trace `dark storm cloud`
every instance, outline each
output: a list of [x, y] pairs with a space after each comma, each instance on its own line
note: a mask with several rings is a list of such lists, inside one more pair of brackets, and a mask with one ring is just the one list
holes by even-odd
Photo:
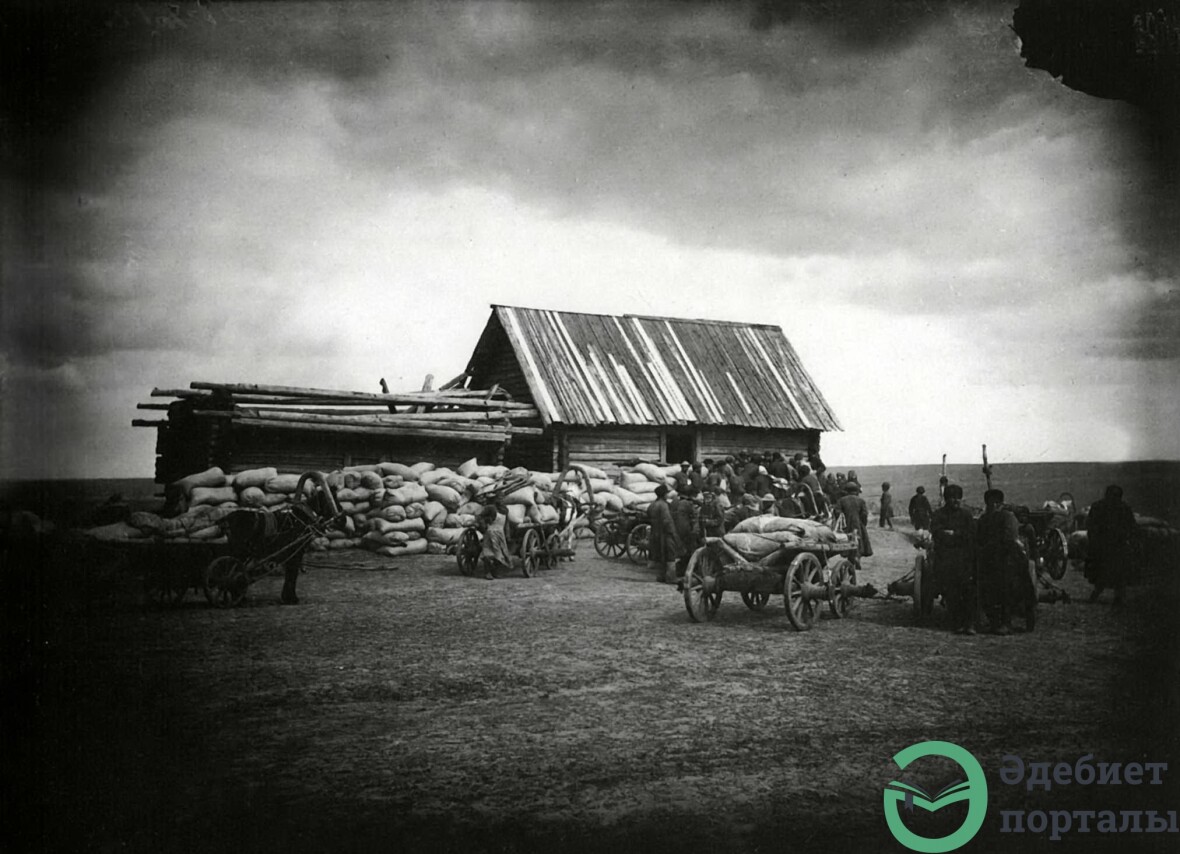
[[[122, 232], [170, 232], [222, 264], [224, 280], [268, 280], [267, 255], [283, 252], [271, 224], [293, 221], [283, 176], [266, 177], [268, 152], [279, 162], [302, 129], [289, 105], [306, 92], [320, 93], [330, 112], [322, 148], [289, 168], [336, 174], [393, 191], [480, 185], [559, 216], [598, 218], [666, 236], [686, 247], [738, 248], [772, 256], [854, 255], [887, 266], [894, 253], [924, 258], [926, 269], [830, 285], [830, 293], [889, 311], [956, 316], [967, 302], [1052, 303], [1070, 277], [1140, 269], [1148, 280], [1161, 276], [1162, 244], [1173, 229], [1166, 182], [1151, 183], [1148, 157], [1130, 152], [1140, 137], [1116, 132], [1102, 108], [1051, 93], [1057, 86], [1023, 69], [1010, 29], [1011, 3], [639, 3], [203, 4], [193, 3], [104, 5], [83, 19], [37, 18], [38, 69], [53, 81], [41, 90], [29, 73], [18, 112], [35, 128], [26, 156], [48, 138], [47, 181], [132, 204], [122, 192], [129, 169], [208, 188], [200, 197], [166, 197], [95, 221], [59, 205], [44, 213], [43, 228], [68, 234], [82, 247], [57, 255], [55, 275], [29, 275], [4, 326], [19, 355], [46, 364], [108, 348], [197, 347], [215, 333], [218, 319], [205, 305], [183, 303], [184, 328], [147, 298], [152, 288], [203, 290], [191, 271], [168, 269], [165, 281], [127, 282], [96, 295], [85, 265], [128, 262]], [[232, 164], [251, 163], [252, 198], [244, 201], [228, 180], [167, 157], [187, 131]], [[1167, 352], [1170, 303], [1153, 289], [1140, 321], [1127, 324], [1127, 351]], [[1037, 240], [1060, 256], [1033, 270], [1014, 268]], [[1113, 214], [1140, 257], [1130, 259], [1105, 228]], [[1115, 210], [1105, 200], [1109, 171], [1123, 174]], [[1047, 179], [1010, 203], [1003, 199], [1033, 175]], [[262, 306], [276, 294], [264, 286], [242, 298]], [[1075, 218], [1071, 231], [1052, 219], [1065, 210]], [[1021, 174], [1008, 165], [1032, 158], [1037, 167]], [[345, 204], [347, 186], [326, 188]]]

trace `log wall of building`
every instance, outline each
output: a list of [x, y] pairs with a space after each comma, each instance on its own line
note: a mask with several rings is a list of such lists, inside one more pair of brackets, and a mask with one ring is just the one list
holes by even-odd
[[514, 435], [504, 451], [504, 465], [511, 467], [524, 467], [534, 471], [556, 471], [560, 464], [557, 453], [557, 441], [555, 435], [548, 430], [544, 436]]
[[[698, 459], [711, 458], [715, 459], [744, 452], [781, 452], [788, 457], [796, 453], [807, 455], [814, 431], [794, 430], [766, 430], [736, 427], [705, 427], [700, 429], [698, 444]], [[818, 438], [816, 438], [816, 448], [818, 451]]]
[[272, 466], [286, 473], [311, 470], [330, 471], [348, 466], [388, 461], [409, 463], [428, 461], [440, 466], [455, 467], [474, 456], [482, 466], [501, 463], [501, 446], [499, 442], [489, 443], [406, 437], [395, 437], [309, 432], [291, 433], [258, 428], [236, 427], [221, 466], [227, 473]]
[[582, 463], [594, 466], [610, 473], [618, 471], [621, 463], [627, 463], [633, 460], [656, 461], [661, 458], [660, 428], [635, 428], [611, 427], [607, 428], [581, 428], [559, 432], [559, 464]]

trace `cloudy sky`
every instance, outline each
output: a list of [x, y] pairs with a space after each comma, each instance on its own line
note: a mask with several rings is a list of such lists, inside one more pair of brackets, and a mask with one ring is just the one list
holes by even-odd
[[1180, 314], [1175, 173], [1161, 168], [1151, 123], [1131, 105], [1078, 93], [1023, 65], [1009, 2], [902, 3], [430, 3], [88, 4], [85, 14], [7, 14], [17, 82], [5, 97], [0, 476], [152, 476], [155, 432], [129, 426], [153, 387], [182, 387], [194, 380], [269, 383], [377, 391], [381, 376], [395, 389], [418, 388], [426, 372], [446, 380], [462, 370], [494, 303], [604, 313], [647, 313], [781, 324], [846, 428], [823, 439], [830, 465], [977, 460], [981, 442], [995, 461], [1180, 459]]

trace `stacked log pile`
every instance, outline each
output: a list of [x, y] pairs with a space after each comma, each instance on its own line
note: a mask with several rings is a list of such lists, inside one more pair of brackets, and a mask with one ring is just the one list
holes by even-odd
[[[175, 398], [169, 403], [140, 403], [138, 408], [166, 411], [165, 419], [134, 419], [132, 425], [158, 429], [156, 481], [169, 484], [192, 472], [214, 467], [235, 468], [235, 433], [256, 429], [275, 431], [281, 436], [354, 437], [453, 443], [474, 443], [501, 448], [511, 435], [541, 435], [541, 427], [527, 424], [539, 420], [539, 413], [531, 404], [515, 401], [499, 387], [483, 390], [462, 388], [465, 377], [458, 377], [437, 390], [396, 393], [373, 393], [268, 385], [192, 382], [188, 389], [152, 389], [152, 398]], [[301, 465], [303, 469], [320, 467]]]

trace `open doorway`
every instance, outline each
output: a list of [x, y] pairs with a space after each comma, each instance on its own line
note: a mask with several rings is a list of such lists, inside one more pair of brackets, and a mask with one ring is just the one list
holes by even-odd
[[695, 431], [689, 430], [667, 430], [665, 438], [665, 461], [670, 464], [676, 464], [682, 461], [695, 462]]

